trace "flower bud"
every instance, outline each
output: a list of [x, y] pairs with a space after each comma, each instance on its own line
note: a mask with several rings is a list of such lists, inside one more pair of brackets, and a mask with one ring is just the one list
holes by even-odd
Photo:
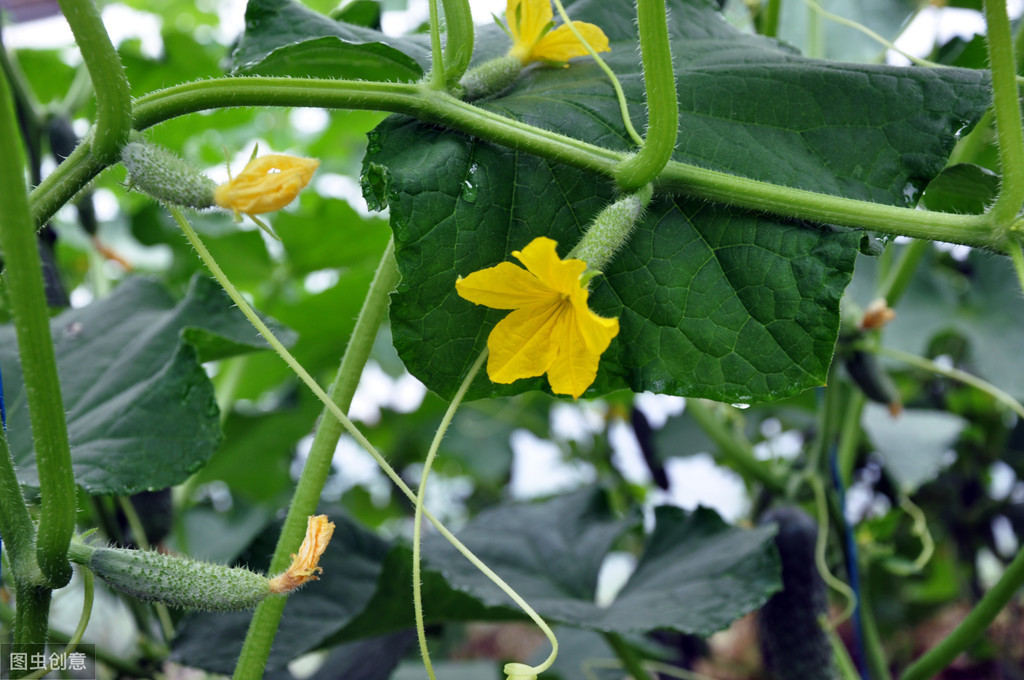
[[164, 148], [144, 141], [132, 141], [123, 148], [121, 162], [128, 171], [130, 187], [137, 189], [158, 200], [177, 205], [199, 209], [212, 207], [214, 203], [215, 182], [183, 160]]

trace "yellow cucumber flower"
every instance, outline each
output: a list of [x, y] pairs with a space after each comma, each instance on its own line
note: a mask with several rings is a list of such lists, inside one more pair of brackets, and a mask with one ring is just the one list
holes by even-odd
[[255, 215], [275, 211], [287, 206], [309, 182], [319, 165], [319, 160], [279, 154], [269, 154], [251, 159], [240, 174], [215, 189], [214, 198], [216, 205], [239, 214]]
[[[552, 30], [553, 16], [550, 0], [508, 0], [506, 18], [513, 43], [509, 55], [518, 58], [523, 65], [537, 61], [562, 64], [575, 57], [590, 54], [565, 23]], [[596, 52], [610, 51], [608, 38], [597, 25], [573, 20], [573, 25]]]
[[514, 310], [494, 327], [488, 338], [488, 375], [493, 382], [508, 384], [522, 378], [535, 377], [546, 373], [553, 392], [578, 398], [595, 380], [600, 356], [619, 332], [618, 319], [600, 317], [588, 308], [589, 293], [582, 279], [587, 263], [576, 259], [561, 260], [556, 253], [556, 241], [538, 236], [520, 251], [512, 253], [526, 269], [507, 262], [459, 278], [456, 283], [457, 294], [471, 302], [493, 308]]
[[308, 517], [306, 534], [297, 554], [292, 554], [292, 563], [285, 572], [271, 579], [270, 589], [272, 593], [289, 593], [311, 580], [318, 580], [317, 574], [322, 573], [322, 568], [318, 566], [319, 560], [326, 548], [333, 534], [335, 527], [334, 523], [329, 522], [326, 514]]

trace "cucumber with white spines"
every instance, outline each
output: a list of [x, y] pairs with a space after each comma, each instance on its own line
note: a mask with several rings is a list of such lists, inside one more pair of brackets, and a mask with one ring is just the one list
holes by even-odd
[[111, 587], [144, 600], [159, 602], [175, 607], [198, 610], [223, 611], [251, 609], [271, 594], [270, 580], [262, 575], [247, 569], [196, 561], [189, 558], [149, 551], [90, 546], [77, 542], [71, 545], [68, 556], [75, 562], [87, 566]]

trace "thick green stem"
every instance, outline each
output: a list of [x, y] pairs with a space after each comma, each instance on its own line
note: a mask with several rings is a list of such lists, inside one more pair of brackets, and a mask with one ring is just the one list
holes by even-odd
[[1024, 584], [1024, 549], [1021, 549], [992, 589], [987, 592], [967, 616], [948, 636], [922, 656], [901, 675], [900, 680], [924, 680], [935, 676], [945, 668], [961, 653], [980, 637], [1004, 607]]
[[758, 18], [758, 29], [761, 34], [767, 37], [776, 37], [778, 33], [779, 19], [781, 8], [781, 0], [768, 0], [761, 10], [762, 14]]
[[[872, 680], [892, 680], [887, 656], [879, 634], [868, 593], [863, 592], [859, 603], [863, 637], [866, 656], [865, 660], [868, 666]], [[867, 582], [866, 578], [861, 582]]]
[[[188, 113], [212, 109], [243, 106], [299, 106], [377, 110], [408, 114], [502, 145], [611, 177], [625, 154], [526, 125], [436, 91], [409, 84], [332, 81], [296, 78], [238, 78], [206, 80], [173, 87], [140, 97], [136, 102], [135, 125], [140, 130]], [[808, 221], [869, 229], [884, 233], [998, 249], [1004, 248], [1001, 238], [992, 232], [990, 216], [931, 212], [849, 199], [767, 183], [670, 161], [656, 178], [655, 191], [679, 194]], [[80, 148], [33, 192], [33, 215], [40, 225], [103, 169], [103, 165], [82, 157]]]
[[[334, 452], [343, 429], [337, 418], [326, 409], [320, 419], [312, 445], [289, 508], [270, 567], [270, 573], [278, 573], [288, 567], [291, 553], [302, 540], [308, 516], [314, 514], [324, 485], [331, 468]], [[394, 255], [393, 241], [389, 243], [371, 284], [334, 381], [327, 394], [344, 412], [348, 409], [377, 333], [387, 314], [388, 296], [397, 283], [399, 277]], [[254, 615], [233, 676], [239, 680], [261, 676], [283, 612], [286, 598], [268, 598], [259, 605]]]
[[71, 577], [71, 568], [66, 556], [75, 521], [75, 491], [64, 411], [51, 334], [41, 264], [33, 221], [30, 214], [23, 172], [22, 153], [10, 91], [5, 77], [0, 76], [0, 193], [5, 199], [0, 214], [0, 239], [8, 280], [10, 304], [14, 319], [36, 454], [41, 500], [37, 546], [37, 562], [51, 587], [62, 587]]
[[648, 125], [643, 146], [637, 153], [620, 164], [615, 171], [615, 179], [620, 189], [627, 192], [635, 191], [653, 180], [662, 171], [675, 149], [679, 122], [678, 105], [674, 70], [667, 24], [667, 14], [664, 0], [638, 0], [638, 25], [648, 112]]
[[95, 3], [91, 0], [59, 0], [60, 7], [69, 24], [90, 75], [97, 98], [97, 118], [93, 134], [92, 152], [101, 163], [115, 163], [119, 157], [121, 149], [127, 142], [131, 127], [131, 116], [132, 110], [129, 84], [119, 57], [105, 29]]
[[1021, 121], [1021, 113], [1016, 82], [1016, 68], [1010, 24], [1007, 14], [1005, 0], [984, 0], [984, 10], [987, 26], [987, 38], [994, 99], [994, 106], [1001, 175], [1000, 192], [991, 210], [997, 230], [1005, 230], [1020, 210], [1024, 199], [1024, 132]]
[[745, 478], [757, 480], [773, 492], [784, 493], [785, 483], [776, 473], [763, 462], [756, 459], [748, 444], [740, 440], [730, 431], [722, 420], [710, 409], [706, 403], [698, 399], [686, 399], [686, 413], [690, 414], [704, 432], [718, 447], [725, 463], [743, 474]]
[[0, 429], [0, 532], [10, 561], [13, 581], [19, 584], [42, 584], [42, 576], [37, 564], [34, 550], [35, 538], [35, 528], [25, 503], [10, 454], [5, 432]]
[[624, 669], [633, 680], [652, 680], [652, 677], [643, 666], [642, 662], [635, 650], [617, 633], [603, 633], [603, 637], [608, 644], [622, 663]]
[[444, 72], [447, 89], [456, 86], [468, 68], [473, 55], [474, 43], [474, 26], [469, 3], [465, 0], [442, 0], [445, 18], [446, 32], [444, 51]]
[[[17, 585], [16, 590], [16, 609], [12, 650], [17, 652], [19, 645], [40, 644], [47, 642], [48, 617], [52, 593], [50, 588], [31, 585]], [[21, 677], [27, 673], [20, 675], [12, 675], [12, 677]]]
[[432, 65], [431, 70], [425, 79], [430, 88], [441, 90], [445, 88], [445, 81], [444, 56], [440, 34], [440, 19], [438, 9], [438, 0], [428, 0], [429, 12], [429, 27]]
[[845, 407], [839, 438], [836, 456], [840, 475], [844, 488], [850, 485], [860, 438], [860, 420], [866, 400], [865, 396], [860, 390], [856, 390], [850, 395]]
[[921, 260], [931, 247], [930, 242], [922, 240], [914, 240], [901, 249], [899, 258], [880, 284], [878, 288], [878, 295], [885, 300], [890, 307], [895, 307], [911, 282]]

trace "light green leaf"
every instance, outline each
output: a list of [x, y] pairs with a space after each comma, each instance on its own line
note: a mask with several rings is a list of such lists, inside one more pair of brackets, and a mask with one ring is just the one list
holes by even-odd
[[951, 454], [953, 445], [968, 422], [958, 416], [942, 411], [918, 410], [906, 410], [894, 419], [886, 407], [875, 404], [868, 404], [863, 412], [862, 424], [875, 448], [884, 461], [886, 469], [903, 491], [909, 494], [934, 477], [956, 457]]

